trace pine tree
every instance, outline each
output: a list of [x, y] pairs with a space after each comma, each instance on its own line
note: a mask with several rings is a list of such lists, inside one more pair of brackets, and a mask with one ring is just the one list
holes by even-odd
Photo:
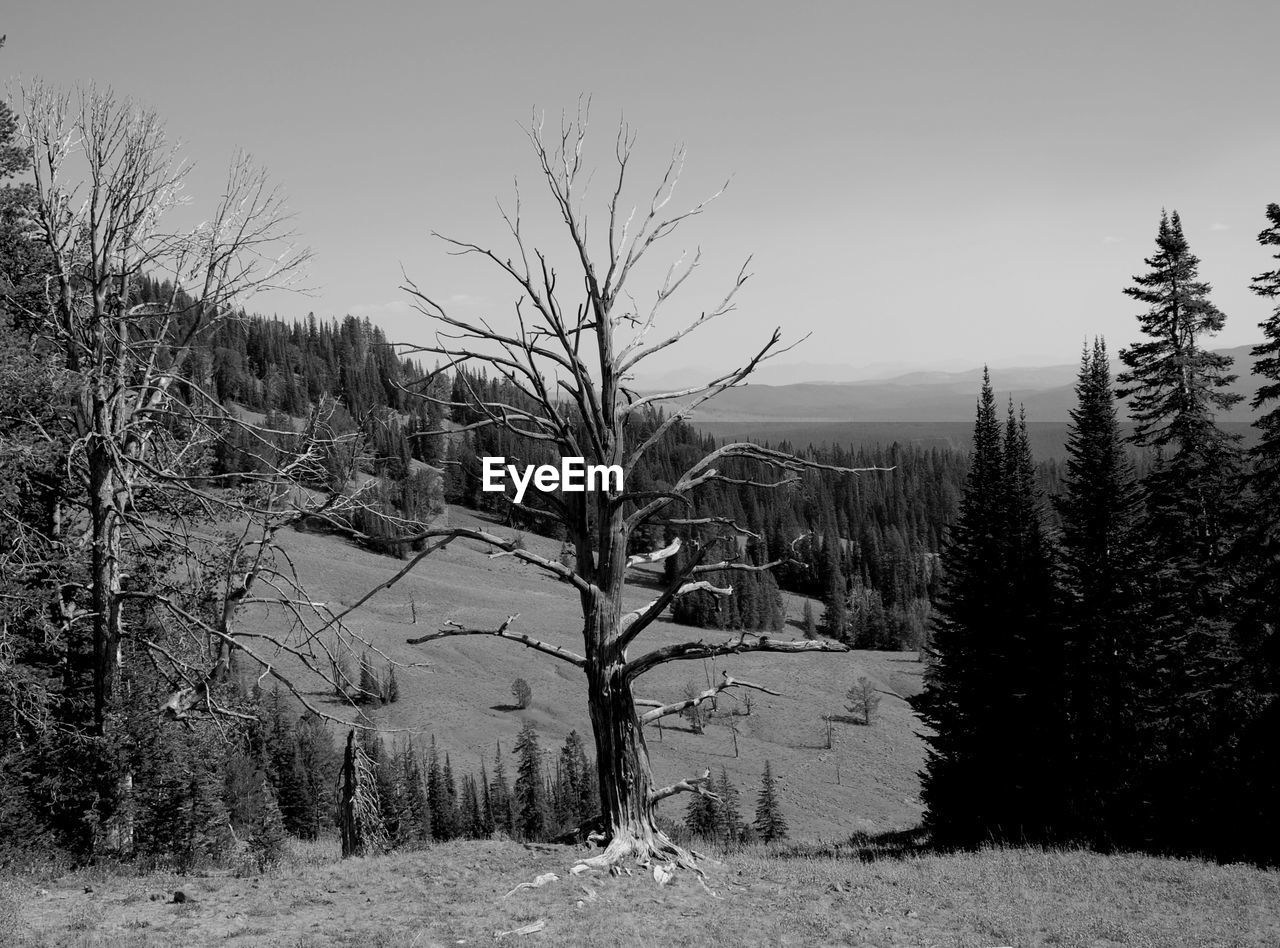
[[1135, 284], [1124, 292], [1149, 307], [1138, 319], [1147, 340], [1122, 350], [1120, 357], [1128, 369], [1118, 377], [1117, 396], [1129, 398], [1134, 444], [1156, 450], [1156, 459], [1145, 481], [1149, 522], [1165, 572], [1165, 585], [1194, 616], [1221, 615], [1225, 591], [1221, 566], [1232, 541], [1238, 513], [1233, 502], [1238, 490], [1241, 463], [1238, 439], [1216, 426], [1216, 414], [1237, 405], [1242, 396], [1225, 390], [1236, 377], [1230, 374], [1231, 358], [1205, 349], [1206, 337], [1222, 329], [1226, 316], [1208, 300], [1209, 285], [1198, 280], [1198, 259], [1191, 254], [1176, 211], [1171, 217], [1162, 216], [1155, 255], [1145, 261], [1152, 272], [1134, 278]]
[[714, 791], [721, 801], [712, 808], [713, 820], [712, 835], [721, 841], [724, 846], [731, 848], [736, 847], [741, 841], [744, 829], [739, 800], [739, 792], [730, 780], [726, 768], [722, 767], [719, 779], [714, 786]]
[[1250, 452], [1252, 497], [1251, 526], [1244, 539], [1246, 581], [1241, 595], [1240, 626], [1248, 666], [1253, 670], [1250, 686], [1257, 712], [1242, 735], [1241, 759], [1245, 762], [1241, 776], [1241, 823], [1250, 827], [1251, 845], [1244, 848], [1254, 855], [1280, 852], [1280, 817], [1273, 802], [1280, 797], [1279, 761], [1274, 737], [1280, 729], [1280, 622], [1275, 605], [1280, 601], [1280, 204], [1271, 203], [1265, 212], [1269, 226], [1258, 235], [1259, 244], [1272, 250], [1278, 267], [1255, 276], [1251, 287], [1260, 297], [1276, 301], [1272, 315], [1261, 324], [1264, 342], [1252, 350], [1254, 373], [1263, 380], [1250, 406], [1260, 413], [1254, 423], [1261, 436]]
[[559, 754], [558, 764], [557, 823], [566, 828], [571, 828], [579, 825], [595, 812], [594, 788], [582, 738], [576, 730], [571, 730]]
[[817, 637], [817, 625], [811, 600], [806, 598], [804, 602], [802, 617], [802, 621], [805, 639], [813, 639]]
[[445, 774], [442, 768], [434, 735], [432, 735], [427, 761], [427, 776], [426, 783], [427, 795], [432, 818], [432, 828], [434, 839], [444, 841], [454, 837], [456, 824], [456, 816], [452, 805], [451, 794], [446, 786]]
[[284, 826], [289, 833], [300, 836], [305, 832], [309, 814], [306, 781], [293, 728], [290, 721], [291, 710], [286, 699], [277, 687], [272, 689], [261, 702], [262, 710], [266, 717], [265, 749], [268, 772]]
[[1069, 741], [1071, 828], [1090, 839], [1122, 839], [1135, 825], [1133, 790], [1141, 758], [1141, 670], [1146, 668], [1146, 576], [1150, 569], [1141, 532], [1142, 498], [1121, 437], [1105, 344], [1098, 340], [1083, 353], [1068, 437], [1065, 481], [1056, 505], [1061, 521], [1061, 568], [1065, 610], [1063, 662]]
[[714, 837], [716, 821], [716, 802], [708, 796], [698, 793], [690, 794], [690, 799], [686, 807], [684, 822], [686, 828], [692, 835], [704, 839], [710, 839]]
[[441, 782], [443, 794], [441, 817], [445, 824], [448, 832], [448, 838], [457, 838], [461, 833], [463, 817], [459, 803], [459, 797], [458, 788], [451, 762], [451, 755], [446, 751], [441, 772]]
[[397, 848], [409, 836], [408, 802], [405, 796], [404, 771], [401, 752], [394, 750], [388, 752], [380, 738], [375, 738], [369, 743], [376, 749], [370, 756], [373, 763], [378, 793], [380, 811], [383, 823], [386, 828], [389, 845]]
[[284, 854], [287, 837], [271, 783], [263, 774], [257, 788], [257, 799], [254, 817], [251, 822], [248, 846], [259, 872], [263, 872], [279, 863]]
[[420, 757], [412, 743], [408, 741], [400, 762], [402, 768], [406, 817], [406, 825], [402, 830], [401, 836], [406, 841], [416, 843], [424, 843], [432, 839], [432, 820], [426, 785], [420, 764]]
[[828, 507], [824, 512], [822, 523], [822, 540], [821, 571], [823, 615], [821, 629], [823, 635], [840, 640], [846, 639], [849, 633], [847, 580], [841, 549], [842, 545], [833, 511]]
[[479, 784], [480, 798], [480, 809], [481, 823], [480, 830], [482, 838], [489, 838], [493, 836], [495, 829], [495, 816], [493, 806], [492, 789], [485, 764], [482, 759]]
[[755, 815], [753, 826], [760, 840], [766, 843], [788, 839], [788, 827], [782, 815], [780, 803], [771, 769], [771, 763], [766, 760], [756, 804]]
[[1164, 845], [1213, 846], [1236, 798], [1237, 751], [1243, 667], [1232, 628], [1235, 580], [1227, 558], [1240, 529], [1239, 488], [1242, 475], [1239, 441], [1216, 425], [1216, 413], [1232, 408], [1242, 397], [1226, 390], [1232, 380], [1230, 358], [1207, 350], [1207, 337], [1223, 328], [1225, 317], [1209, 299], [1210, 286], [1198, 279], [1198, 259], [1190, 252], [1177, 213], [1161, 219], [1156, 253], [1145, 262], [1152, 269], [1124, 292], [1149, 308], [1138, 317], [1146, 340], [1122, 351], [1121, 395], [1129, 396], [1135, 443], [1155, 450], [1156, 458], [1143, 483], [1147, 498], [1144, 526], [1153, 543], [1151, 576], [1152, 672], [1160, 687], [1152, 694], [1154, 738], [1144, 794], [1151, 803], [1146, 808]]
[[495, 743], [494, 771], [490, 789], [491, 803], [495, 830], [511, 838], [515, 833], [515, 822], [512, 795], [506, 774], [505, 764], [501, 750], [500, 742]]
[[386, 701], [389, 703], [394, 703], [398, 701], [400, 696], [398, 684], [395, 673], [394, 665], [389, 663], [386, 682]]
[[178, 867], [183, 870], [216, 862], [231, 850], [233, 843], [228, 813], [222, 797], [218, 770], [213, 759], [205, 757], [193, 763], [187, 790], [186, 825], [186, 837]]
[[1066, 743], [1061, 712], [1061, 636], [1057, 626], [1051, 560], [1044, 531], [1025, 421], [1010, 410], [1003, 432], [997, 418], [989, 376], [985, 375], [974, 432], [974, 447], [958, 522], [954, 525], [943, 559], [946, 583], [940, 596], [925, 690], [914, 704], [932, 729], [921, 794], [927, 805], [926, 823], [938, 841], [970, 843], [991, 835], [1017, 838], [1046, 835], [1062, 821], [1061, 774]]
[[1118, 395], [1129, 399], [1130, 415], [1135, 425], [1134, 442], [1143, 446], [1162, 448], [1172, 445], [1180, 451], [1201, 450], [1218, 446], [1225, 437], [1212, 429], [1214, 411], [1227, 411], [1243, 397], [1225, 390], [1236, 377], [1229, 374], [1232, 358], [1204, 349], [1205, 338], [1222, 330], [1226, 317], [1209, 299], [1210, 285], [1198, 279], [1199, 259], [1191, 253], [1177, 211], [1170, 215], [1162, 214], [1156, 240], [1157, 252], [1145, 261], [1151, 272], [1134, 277], [1134, 285], [1124, 289], [1125, 294], [1149, 307], [1138, 319], [1146, 340], [1125, 349], [1119, 355], [1128, 370], [1119, 377]]
[[321, 719], [309, 711], [299, 721], [295, 731], [296, 756], [301, 786], [301, 808], [297, 822], [297, 836], [310, 840], [318, 837], [323, 827], [332, 823], [334, 804], [333, 787], [335, 786], [339, 763], [332, 740]]
[[514, 749], [518, 759], [517, 776], [514, 787], [514, 805], [516, 816], [516, 827], [521, 838], [533, 841], [541, 839], [545, 833], [547, 822], [539, 741], [537, 732], [532, 723], [526, 721], [522, 727]]
[[464, 838], [473, 839], [480, 838], [483, 834], [483, 823], [479, 797], [475, 779], [472, 775], [468, 774], [463, 777], [459, 810], [460, 814], [460, 822], [459, 833]]
[[[1252, 290], [1261, 297], [1277, 301], [1272, 315], [1260, 324], [1265, 341], [1251, 350], [1254, 372], [1264, 380], [1254, 397], [1250, 406], [1256, 410], [1266, 409], [1254, 423], [1261, 436], [1250, 454], [1254, 463], [1253, 484], [1260, 497], [1269, 502], [1280, 498], [1280, 204], [1272, 203], [1267, 208], [1268, 227], [1259, 234], [1258, 241], [1262, 246], [1275, 249], [1276, 268], [1259, 274], [1252, 282]], [[1277, 518], [1273, 515], [1267, 518], [1274, 525]]]
[[1067, 749], [1061, 625], [1051, 552], [1044, 528], [1042, 507], [1024, 412], [1015, 415], [1011, 401], [1005, 429], [1004, 461], [1002, 578], [1006, 586], [1001, 628], [1008, 681], [998, 695], [1005, 704], [1000, 720], [1005, 734], [991, 738], [1006, 745], [1004, 795], [999, 821], [1013, 837], [1037, 838], [1054, 835], [1063, 822], [1066, 803], [1063, 794]]
[[1002, 665], [1002, 656], [995, 654], [996, 641], [989, 624], [1002, 607], [1005, 590], [1000, 575], [1003, 515], [999, 502], [1004, 483], [1004, 464], [1001, 435], [989, 374], [985, 371], [977, 412], [969, 469], [957, 522], [953, 525], [942, 559], [945, 576], [935, 616], [930, 663], [925, 672], [925, 689], [914, 704], [932, 731], [923, 775], [922, 798], [926, 805], [926, 824], [936, 839], [964, 842], [981, 838], [990, 819], [985, 794], [990, 776], [985, 758], [987, 737], [995, 712], [991, 707], [994, 689], [1002, 687], [995, 665]]

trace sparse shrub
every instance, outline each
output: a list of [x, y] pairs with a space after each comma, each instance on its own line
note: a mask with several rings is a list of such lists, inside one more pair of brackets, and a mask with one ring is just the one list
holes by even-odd
[[865, 676], [861, 676], [855, 685], [848, 690], [846, 697], [848, 702], [846, 706], [847, 710], [861, 718], [861, 723], [868, 726], [872, 724], [875, 713], [881, 701], [881, 697], [869, 679]]
[[523, 710], [530, 706], [532, 698], [532, 688], [524, 678], [516, 678], [512, 685], [511, 692], [515, 699], [518, 708]]
[[99, 916], [95, 907], [89, 904], [82, 903], [72, 907], [68, 916], [67, 925], [69, 930], [79, 932], [90, 932], [96, 929], [99, 921]]
[[362, 656], [360, 661], [359, 684], [359, 696], [357, 700], [361, 703], [384, 703], [384, 697], [382, 683], [371, 663], [367, 651]]
[[[697, 734], [704, 734], [708, 714], [703, 704], [694, 704], [681, 712], [681, 716], [688, 721], [693, 732]], [[687, 682], [685, 686], [684, 695], [686, 699], [690, 700], [696, 697], [699, 693], [697, 686], [692, 682]]]

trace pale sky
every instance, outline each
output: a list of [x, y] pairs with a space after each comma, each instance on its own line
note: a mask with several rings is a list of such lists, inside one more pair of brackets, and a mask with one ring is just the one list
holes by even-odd
[[[302, 236], [315, 252], [311, 296], [275, 295], [254, 305], [282, 316], [367, 314], [397, 339], [426, 339], [422, 318], [405, 312], [400, 269], [465, 315], [507, 320], [514, 292], [474, 262], [448, 257], [432, 229], [507, 249], [494, 198], [508, 199], [518, 175], [527, 213], [548, 208], [521, 125], [537, 105], [552, 124], [585, 93], [594, 97], [587, 157], [600, 163], [592, 193], [603, 201], [616, 123], [623, 113], [640, 136], [631, 181], [655, 183], [673, 143], [685, 142], [690, 156], [674, 204], [694, 203], [734, 176], [718, 205], [659, 250], [632, 288], [641, 303], [679, 252], [701, 246], [706, 267], [685, 302], [667, 314], [672, 327], [719, 293], [749, 253], [755, 275], [720, 328], [693, 335], [660, 368], [731, 365], [779, 323], [790, 338], [814, 332], [790, 361], [961, 365], [1072, 362], [1086, 337], [1102, 332], [1115, 348], [1134, 339], [1136, 310], [1120, 292], [1150, 253], [1161, 207], [1176, 208], [1229, 324], [1220, 345], [1252, 343], [1269, 308], [1246, 287], [1270, 259], [1255, 242], [1267, 202], [1280, 201], [1279, 2], [864, 3], [654, 2], [242, 2], [13, 2], [0, 14], [0, 77], [41, 77], [61, 85], [91, 78], [156, 108], [199, 165], [190, 187], [194, 202], [211, 201], [233, 147], [250, 150], [286, 189]], [[558, 238], [552, 254], [568, 265]]]

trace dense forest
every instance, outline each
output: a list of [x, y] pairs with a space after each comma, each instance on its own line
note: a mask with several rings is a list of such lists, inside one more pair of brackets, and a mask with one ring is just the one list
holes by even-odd
[[[1120, 351], [1124, 370], [1114, 381], [1101, 340], [1083, 354], [1062, 493], [1052, 500], [1060, 528], [1051, 529], [1034, 477], [1024, 426], [1012, 411], [1002, 424], [989, 384], [982, 391], [960, 513], [942, 557], [947, 565], [920, 714], [935, 730], [923, 783], [928, 823], [936, 839], [963, 844], [992, 839], [1086, 842], [1091, 845], [1274, 860], [1280, 850], [1276, 812], [1280, 598], [1280, 308], [1262, 326], [1265, 341], [1254, 349], [1255, 371], [1268, 381], [1252, 400], [1262, 438], [1248, 453], [1215, 423], [1215, 414], [1232, 404], [1230, 360], [1207, 350], [1206, 341], [1224, 325], [1176, 214], [1161, 217], [1154, 253], [1125, 293], [1140, 305], [1141, 341]], [[1138, 473], [1120, 437], [1118, 398], [1124, 396], [1135, 428], [1131, 440], [1150, 451], [1153, 460]], [[1259, 242], [1267, 249], [1280, 247], [1280, 206], [1271, 204]], [[1252, 286], [1264, 298], [1280, 296], [1280, 269], [1261, 272]]]

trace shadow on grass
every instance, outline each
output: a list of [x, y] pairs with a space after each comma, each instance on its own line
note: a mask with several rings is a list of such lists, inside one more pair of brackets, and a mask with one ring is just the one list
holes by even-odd
[[510, 712], [522, 710], [520, 706], [516, 704], [502, 703], [490, 706], [490, 710], [501, 712]]
[[807, 844], [798, 843], [770, 854], [781, 859], [841, 859], [871, 862], [883, 859], [903, 859], [938, 853], [945, 851], [932, 842], [923, 827], [919, 826], [907, 829], [887, 831], [879, 833], [856, 832], [844, 842]]
[[853, 714], [845, 714], [835, 713], [827, 716], [832, 723], [837, 723], [854, 725], [859, 726], [868, 726], [868, 722], [863, 717]]

